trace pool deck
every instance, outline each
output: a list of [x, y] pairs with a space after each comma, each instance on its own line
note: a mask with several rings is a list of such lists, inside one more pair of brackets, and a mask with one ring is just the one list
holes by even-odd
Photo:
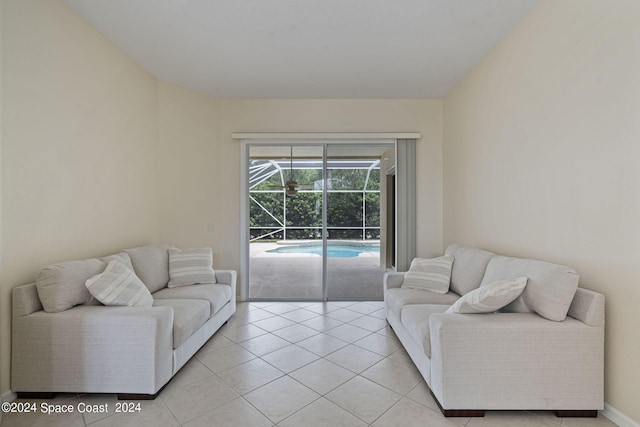
[[[322, 257], [314, 254], [296, 253], [280, 254], [266, 251], [283, 246], [276, 243], [267, 243], [255, 242], [250, 244], [249, 298], [257, 299], [317, 300], [322, 299]], [[356, 257], [346, 258], [328, 257], [328, 300], [383, 300], [382, 278], [385, 270], [380, 267], [380, 257], [378, 252], [363, 253]]]

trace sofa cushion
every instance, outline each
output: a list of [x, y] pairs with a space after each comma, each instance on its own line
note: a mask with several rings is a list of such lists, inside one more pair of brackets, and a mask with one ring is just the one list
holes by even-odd
[[534, 312], [547, 319], [557, 321], [561, 321], [565, 319], [578, 285], [579, 276], [576, 271], [568, 267], [541, 261], [500, 256], [495, 256], [490, 261], [481, 285], [525, 275], [528, 279], [526, 287], [521, 296], [502, 310], [504, 312]]
[[401, 288], [408, 288], [419, 289], [442, 294], [446, 294], [449, 290], [452, 266], [454, 261], [452, 255], [446, 255], [441, 257], [430, 259], [418, 258], [414, 258], [411, 263], [410, 268], [406, 273]]
[[448, 305], [428, 304], [411, 304], [405, 306], [402, 311], [401, 322], [416, 344], [420, 346], [428, 357], [431, 357], [431, 348], [430, 337], [429, 318], [432, 313], [444, 313], [449, 307]]
[[166, 287], [169, 280], [168, 253], [169, 246], [163, 245], [148, 245], [140, 247], [125, 250], [129, 255], [136, 274], [148, 288], [151, 293]]
[[445, 254], [454, 256], [455, 261], [452, 268], [450, 289], [458, 294], [463, 295], [479, 287], [485, 273], [488, 264], [490, 260], [495, 254], [481, 249], [468, 247], [457, 244], [451, 244], [446, 249]]
[[99, 301], [104, 305], [113, 306], [142, 306], [151, 307], [153, 303], [153, 299], [149, 291], [133, 271], [118, 261], [112, 260], [107, 266], [103, 272], [87, 280], [85, 284], [90, 293]]
[[386, 304], [388, 308], [396, 317], [400, 319], [403, 307], [409, 304], [441, 304], [450, 305], [460, 298], [458, 294], [451, 292], [444, 294], [440, 294], [432, 292], [408, 288], [392, 288], [387, 290], [385, 297]]
[[450, 313], [491, 313], [501, 309], [512, 302], [521, 295], [526, 285], [527, 281], [527, 277], [520, 277], [515, 279], [499, 281], [484, 285], [464, 295], [445, 312]]
[[207, 247], [198, 249], [187, 249], [183, 250], [174, 248], [169, 249], [169, 280], [168, 287], [171, 288], [181, 286], [197, 284], [212, 284], [216, 283], [215, 273], [213, 266], [212, 249]]
[[121, 263], [131, 270], [131, 271], [135, 272], [131, 259], [128, 253], [124, 251], [119, 252], [99, 259], [107, 265], [110, 261], [115, 260]]
[[85, 259], [54, 264], [43, 267], [38, 274], [36, 278], [36, 285], [39, 298], [45, 311], [51, 313], [64, 311], [76, 305], [84, 304], [89, 302], [93, 299], [85, 285], [86, 280], [102, 272], [105, 268], [106, 264], [98, 259]]
[[181, 345], [210, 318], [210, 306], [207, 301], [201, 300], [179, 299], [163, 299], [153, 301], [153, 306], [168, 306], [172, 308], [174, 312], [173, 331], [173, 349], [177, 348]]
[[154, 293], [153, 296], [155, 300], [166, 299], [195, 299], [208, 301], [210, 304], [210, 316], [212, 316], [232, 299], [231, 290], [231, 286], [223, 284], [198, 284], [190, 286], [163, 289]]

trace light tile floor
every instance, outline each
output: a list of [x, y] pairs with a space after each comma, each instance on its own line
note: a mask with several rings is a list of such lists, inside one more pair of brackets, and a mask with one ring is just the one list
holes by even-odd
[[[425, 383], [385, 320], [382, 302], [366, 302], [292, 303], [277, 302], [239, 303], [236, 313], [172, 380], [154, 402], [139, 401], [141, 410], [127, 413], [115, 413], [117, 401], [115, 395], [86, 395], [62, 394], [51, 400], [28, 400], [37, 406], [37, 412], [26, 414], [4, 414], [1, 427], [20, 426], [150, 426], [155, 427], [174, 426], [287, 427], [344, 426], [499, 427], [558, 426], [612, 427], [613, 423], [601, 416], [596, 419], [560, 419], [550, 412], [487, 412], [484, 418], [443, 418]], [[45, 415], [41, 413], [41, 403], [52, 405], [70, 404], [77, 410], [73, 413]], [[108, 405], [109, 413], [78, 413], [77, 409], [83, 405]]]

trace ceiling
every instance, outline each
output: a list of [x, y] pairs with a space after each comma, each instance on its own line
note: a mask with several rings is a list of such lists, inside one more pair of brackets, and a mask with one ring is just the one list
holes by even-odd
[[221, 98], [442, 98], [521, 21], [538, 0], [65, 0], [67, 4], [158, 79]]

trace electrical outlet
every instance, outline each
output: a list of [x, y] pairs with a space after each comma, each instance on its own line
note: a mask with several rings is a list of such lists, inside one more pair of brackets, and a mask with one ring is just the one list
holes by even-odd
[[209, 223], [207, 228], [208, 232], [214, 232], [214, 225], [211, 223]]

